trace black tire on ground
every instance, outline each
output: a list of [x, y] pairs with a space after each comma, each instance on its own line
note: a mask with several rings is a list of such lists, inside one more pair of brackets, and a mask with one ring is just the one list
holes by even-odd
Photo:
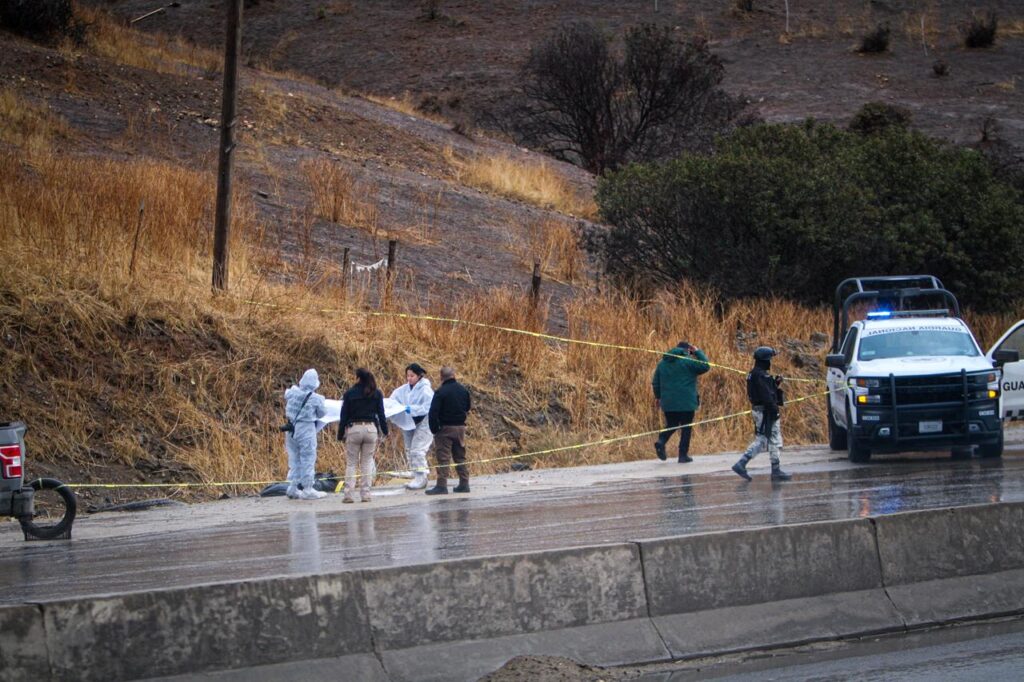
[[826, 411], [828, 423], [828, 428], [829, 446], [832, 451], [841, 451], [847, 449], [847, 431], [836, 423], [833, 417], [830, 400], [830, 396], [826, 396]]
[[977, 452], [979, 457], [988, 459], [993, 458], [1001, 458], [1003, 453], [1004, 445], [1004, 438], [1001, 432], [997, 443], [989, 445], [979, 445], [977, 448]]
[[856, 463], [866, 463], [870, 461], [871, 455], [871, 450], [860, 442], [854, 437], [848, 407], [847, 418], [847, 452], [849, 461]]
[[71, 490], [58, 480], [47, 478], [40, 478], [32, 481], [29, 485], [37, 493], [44, 490], [55, 490], [63, 503], [64, 511], [59, 521], [53, 524], [37, 524], [35, 519], [20, 519], [21, 526], [25, 533], [39, 539], [45, 540], [57, 538], [70, 531], [77, 511], [77, 503], [75, 495]]
[[951, 451], [951, 458], [954, 460], [968, 460], [972, 458], [973, 454], [973, 448], [969, 447], [954, 447]]

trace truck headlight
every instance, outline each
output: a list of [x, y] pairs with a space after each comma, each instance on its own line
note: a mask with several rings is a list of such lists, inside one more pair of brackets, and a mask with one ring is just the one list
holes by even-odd
[[876, 404], [881, 402], [881, 395], [858, 395], [857, 400], [858, 404]]

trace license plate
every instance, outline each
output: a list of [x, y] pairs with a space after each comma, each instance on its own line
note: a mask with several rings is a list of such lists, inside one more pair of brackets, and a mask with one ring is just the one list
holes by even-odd
[[923, 421], [919, 422], [919, 433], [925, 434], [930, 433], [941, 433], [943, 429], [943, 424], [941, 420], [937, 421]]

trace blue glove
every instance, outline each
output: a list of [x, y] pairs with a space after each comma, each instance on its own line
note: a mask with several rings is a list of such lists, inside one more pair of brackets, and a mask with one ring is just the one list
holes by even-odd
[[411, 406], [407, 406], [409, 405], [405, 406], [404, 412], [407, 414], [411, 414]]

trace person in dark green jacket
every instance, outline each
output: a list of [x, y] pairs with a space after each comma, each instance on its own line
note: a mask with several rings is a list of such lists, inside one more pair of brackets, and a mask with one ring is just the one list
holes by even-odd
[[665, 415], [666, 430], [661, 432], [654, 446], [659, 460], [666, 461], [666, 445], [674, 432], [679, 430], [680, 436], [678, 454], [678, 463], [685, 463], [693, 461], [688, 454], [691, 436], [691, 427], [695, 413], [699, 406], [698, 376], [710, 370], [710, 365], [704, 352], [683, 340], [674, 348], [666, 352], [656, 367], [652, 381], [654, 395], [657, 406]]

